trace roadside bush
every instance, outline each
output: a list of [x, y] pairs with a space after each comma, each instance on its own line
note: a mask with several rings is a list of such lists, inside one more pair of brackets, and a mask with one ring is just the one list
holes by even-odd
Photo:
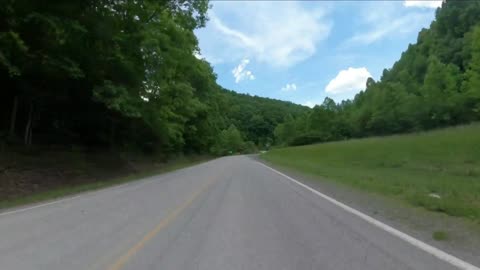
[[331, 135], [329, 134], [317, 132], [310, 132], [308, 133], [302, 134], [291, 139], [288, 143], [289, 146], [298, 146], [311, 144], [316, 143], [331, 141], [333, 139]]

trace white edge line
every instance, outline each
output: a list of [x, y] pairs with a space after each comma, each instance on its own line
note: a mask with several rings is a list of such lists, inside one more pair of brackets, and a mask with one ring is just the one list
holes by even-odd
[[280, 172], [262, 163], [257, 161], [261, 165], [286, 178], [296, 184], [304, 188], [325, 199], [348, 212], [359, 217], [364, 220], [373, 225], [397, 237], [422, 250], [462, 270], [480, 270], [479, 268], [471, 264], [432, 246], [425, 243], [417, 239], [375, 219], [363, 213], [340, 202], [308, 186], [291, 177]]
[[1, 212], [0, 215], [1, 216], [17, 213], [18, 213], [34, 209], [46, 206], [63, 202], [75, 199], [81, 196], [82, 195], [75, 195], [77, 196], [69, 197], [65, 198], [56, 200], [46, 203], [39, 204], [32, 206], [18, 209], [4, 212]]
[[135, 186], [142, 185], [151, 181], [155, 181], [155, 179], [149, 179], [157, 176], [156, 175], [143, 178], [141, 178], [135, 181], [128, 182], [103, 188], [83, 191], [76, 195], [70, 196], [66, 195], [66, 196], [62, 198], [54, 199], [48, 202], [35, 204], [33, 206], [21, 207], [16, 209], [3, 212], [0, 212], [0, 217], [2, 216], [19, 213], [31, 210], [38, 208], [61, 203], [77, 199], [87, 195], [95, 194], [119, 189], [130, 186], [130, 185]]
[[159, 176], [163, 176], [168, 175], [172, 173], [178, 172], [182, 170], [191, 168], [196, 166], [205, 164], [211, 161], [213, 160], [187, 167], [157, 175], [154, 175], [141, 178], [135, 181], [130, 181], [121, 184], [103, 188], [84, 191], [77, 195], [69, 196], [67, 195], [66, 197], [57, 199], [52, 199], [54, 200], [49, 202], [36, 204], [32, 206], [26, 207], [21, 207], [16, 209], [3, 212], [0, 212], [0, 216], [2, 216], [19, 213], [34, 209], [64, 202], [76, 199], [88, 194], [96, 193], [114, 190], [122, 188], [131, 185], [140, 185], [146, 183], [157, 180], [151, 178], [155, 178]]
[[[115, 190], [127, 187], [134, 182], [127, 182], [117, 185], [109, 186], [102, 188], [83, 191], [75, 195], [68, 195], [62, 196], [56, 199], [55, 198], [49, 201], [43, 203], [41, 202], [35, 203], [31, 206], [19, 206], [19, 208], [15, 208], [12, 210], [0, 212], [0, 216], [2, 216], [19, 213], [38, 208], [70, 201], [89, 195], [94, 194]], [[149, 177], [137, 181], [138, 184], [144, 184], [143, 181], [150, 181]]]
[[120, 184], [106, 187], [98, 189], [87, 190], [79, 193], [80, 194], [68, 196], [70, 195], [63, 196], [57, 199], [53, 199], [50, 201], [43, 203], [40, 202], [31, 206], [22, 207], [7, 211], [3, 212], [0, 212], [0, 216], [2, 216], [19, 213], [38, 208], [61, 203], [77, 199], [87, 195], [96, 194], [124, 188], [126, 187], [142, 185], [156, 180], [157, 179], [150, 179], [161, 175], [154, 175], [146, 177], [133, 181], [127, 182]]

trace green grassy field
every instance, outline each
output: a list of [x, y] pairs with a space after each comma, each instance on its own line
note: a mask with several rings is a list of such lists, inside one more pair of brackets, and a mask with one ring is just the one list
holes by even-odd
[[[449, 215], [465, 217], [480, 222], [480, 124], [476, 124], [422, 133], [384, 137], [378, 137], [287, 148], [275, 149], [261, 156], [265, 160], [277, 165], [329, 180], [338, 182], [372, 192], [382, 194], [434, 211], [443, 212]], [[432, 197], [433, 193], [441, 198]]]

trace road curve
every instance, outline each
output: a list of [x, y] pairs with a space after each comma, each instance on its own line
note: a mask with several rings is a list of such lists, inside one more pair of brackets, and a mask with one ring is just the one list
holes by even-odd
[[167, 270], [192, 269], [196, 270], [259, 269], [307, 269], [338, 270], [345, 269], [368, 270], [407, 269], [459, 269], [452, 265], [353, 214], [245, 156], [223, 158], [171, 173], [39, 206], [0, 213], [0, 270], [86, 270], [143, 270], [158, 269]]

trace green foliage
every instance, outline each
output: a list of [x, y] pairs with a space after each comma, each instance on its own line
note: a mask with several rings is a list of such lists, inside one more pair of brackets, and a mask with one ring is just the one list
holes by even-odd
[[222, 130], [219, 135], [216, 142], [212, 148], [212, 152], [218, 155], [235, 154], [243, 152], [246, 148], [245, 143], [239, 131], [234, 125], [230, 125], [229, 129]]
[[[272, 149], [261, 157], [275, 164], [326, 179], [401, 200], [420, 207], [454, 216], [465, 217], [480, 221], [480, 135], [480, 124], [450, 128], [413, 134], [360, 139], [303, 146]], [[430, 197], [431, 193], [438, 194], [440, 198]]]
[[9, 31], [10, 32], [6, 32], [0, 33], [0, 48], [2, 48], [2, 51], [0, 51], [0, 66], [6, 69], [10, 77], [16, 76], [20, 76], [21, 74], [20, 68], [17, 62], [24, 57], [27, 52], [27, 48], [22, 40], [17, 33]]
[[434, 231], [432, 234], [432, 238], [437, 241], [444, 241], [448, 240], [449, 236], [448, 238], [448, 233], [444, 231]]
[[476, 26], [470, 36], [468, 37], [469, 41], [469, 49], [471, 52], [471, 59], [467, 70], [464, 75], [465, 80], [463, 82], [462, 86], [462, 90], [465, 96], [463, 99], [467, 112], [465, 113], [470, 113], [473, 115], [472, 119], [480, 119], [480, 26]]
[[[384, 70], [380, 81], [376, 82], [371, 78], [367, 81], [366, 90], [357, 94], [353, 100], [344, 101], [338, 104], [327, 98], [322, 105], [316, 107], [305, 117], [297, 118], [290, 124], [291, 118], [275, 128], [275, 138], [279, 145], [298, 145], [344, 139], [348, 138], [403, 133], [461, 124], [480, 120], [480, 1], [448, 1], [437, 12], [435, 21], [431, 24], [430, 29], [424, 29], [419, 33], [417, 43], [409, 46], [392, 68]], [[295, 128], [297, 122], [300, 127]]]
[[284, 122], [276, 127], [274, 131], [274, 135], [277, 142], [277, 144], [288, 144], [290, 139], [296, 136], [298, 132], [296, 125], [295, 119], [290, 115], [288, 115], [284, 120]]
[[310, 132], [308, 133], [301, 134], [297, 136], [296, 136], [288, 142], [288, 145], [293, 146], [298, 146], [311, 144], [315, 143], [324, 142], [331, 140], [330, 134], [327, 134], [319, 132]]
[[102, 86], [98, 86], [93, 89], [93, 96], [95, 101], [102, 102], [106, 105], [107, 108], [111, 110], [116, 111], [126, 116], [135, 117], [140, 117], [138, 110], [134, 104], [135, 102], [128, 94], [127, 89], [123, 86], [113, 85], [112, 81], [105, 81]]
[[[289, 102], [285, 102], [267, 98], [263, 98], [256, 96], [252, 96], [245, 94], [240, 94], [226, 90], [222, 92], [222, 103], [221, 107], [226, 122], [234, 124], [242, 133], [248, 141], [252, 141], [261, 148], [268, 148], [275, 136], [278, 144], [284, 142], [276, 138], [275, 131], [278, 124], [289, 122], [295, 118], [299, 119], [305, 117], [306, 113], [310, 111], [309, 107], [302, 106]], [[289, 127], [291, 132], [298, 127]]]
[[29, 0], [19, 1], [7, 0], [0, 8], [0, 82], [3, 88], [0, 93], [1, 133], [13, 137], [12, 141], [43, 144], [84, 144], [99, 147], [122, 147], [143, 149], [147, 152], [160, 151], [170, 154], [181, 152], [194, 153], [214, 152], [225, 155], [225, 144], [219, 145], [231, 125], [235, 126], [243, 141], [248, 141], [241, 147], [234, 147], [231, 152], [253, 151], [257, 148], [268, 149], [271, 144], [294, 145], [359, 137], [415, 131], [480, 120], [480, 3], [473, 1], [449, 1], [439, 10], [431, 27], [420, 32], [417, 44], [410, 45], [390, 70], [384, 70], [381, 81], [368, 80], [366, 90], [358, 94], [354, 99], [337, 104], [329, 98], [313, 109], [287, 102], [235, 93], [217, 85], [215, 73], [209, 63], [195, 57], [199, 50], [194, 30], [205, 25], [207, 18], [208, 0], [166, 1], [59, 0], [46, 5], [41, 1]]
[[[0, 8], [0, 81], [2, 88], [0, 98], [1, 128], [10, 127], [9, 131], [0, 129], [0, 134], [9, 134], [16, 142], [25, 137], [25, 145], [33, 142], [40, 144], [83, 144], [95, 147], [137, 148], [147, 153], [158, 151], [168, 154], [209, 152], [216, 142], [226, 139], [230, 144], [233, 138], [242, 138], [242, 143], [234, 142], [231, 150], [236, 152], [255, 151], [257, 144], [267, 148], [272, 142], [273, 130], [286, 114], [309, 109], [290, 103], [238, 94], [223, 89], [216, 84], [216, 76], [209, 63], [194, 57], [199, 51], [194, 29], [205, 26], [209, 4], [207, 0], [159, 1], [61, 0], [46, 4], [41, 1], [31, 0], [20, 1], [6, 0]], [[238, 127], [236, 136], [220, 133], [233, 124]], [[243, 136], [250, 142], [243, 143]]]

